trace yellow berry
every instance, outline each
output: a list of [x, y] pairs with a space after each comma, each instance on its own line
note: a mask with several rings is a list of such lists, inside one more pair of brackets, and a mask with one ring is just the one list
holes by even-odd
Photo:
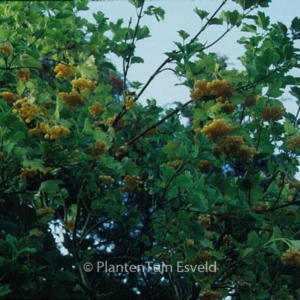
[[63, 62], [62, 61], [59, 65], [54, 68], [54, 72], [57, 73], [56, 76], [56, 78], [67, 78], [71, 76], [72, 74], [72, 72], [69, 66], [68, 66]]

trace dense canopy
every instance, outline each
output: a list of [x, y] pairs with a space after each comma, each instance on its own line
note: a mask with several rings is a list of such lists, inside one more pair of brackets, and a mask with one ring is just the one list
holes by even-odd
[[[235, 0], [240, 9], [227, 11], [228, 0], [216, 1], [216, 11], [208, 12], [196, 7], [195, 12], [199, 17], [199, 32], [194, 36], [180, 29], [172, 52], [165, 53], [166, 58], [147, 82], [132, 82], [127, 74], [133, 64], [144, 63], [143, 58], [135, 55], [140, 41], [150, 36], [151, 29], [140, 23], [145, 15], [152, 16], [163, 23], [164, 11], [154, 3], [141, 0], [131, 0], [133, 14], [137, 13], [137, 23], [127, 25], [121, 20], [110, 22], [101, 11], [93, 13], [93, 24], [79, 16], [79, 11], [88, 10], [88, 0], [76, 1], [1, 1], [0, 9], [0, 298], [7, 299], [174, 299], [204, 300], [223, 299], [229, 295], [233, 299], [300, 299], [300, 263], [299, 198], [300, 184], [298, 172], [300, 149], [299, 111], [288, 112], [282, 100], [284, 91], [288, 91], [299, 106], [300, 94], [299, 79], [290, 73], [299, 67], [299, 51], [295, 44], [300, 38], [300, 19], [296, 16], [291, 24], [271, 23], [267, 13], [270, 0]], [[144, 106], [139, 101], [145, 90], [151, 90], [151, 82], [166, 68], [178, 77], [178, 83], [189, 87], [185, 101], [167, 109], [158, 106], [155, 99], [148, 99]], [[211, 51], [211, 46], [236, 27], [242, 32], [238, 41], [245, 49], [242, 58], [243, 70], [231, 69], [221, 57]], [[201, 34], [210, 26], [220, 26], [220, 35], [209, 45], [201, 42]], [[123, 69], [118, 71], [107, 57], [112, 52], [123, 59]], [[187, 125], [181, 122], [182, 117], [188, 118]]]

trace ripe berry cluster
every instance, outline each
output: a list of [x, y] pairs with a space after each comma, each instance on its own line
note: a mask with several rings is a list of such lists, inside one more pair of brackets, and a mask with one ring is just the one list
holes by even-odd
[[59, 65], [54, 68], [54, 72], [57, 73], [56, 76], [56, 78], [67, 78], [71, 76], [72, 74], [72, 72], [69, 66], [68, 66], [63, 62], [62, 61]]
[[89, 112], [93, 117], [97, 116], [106, 111], [106, 107], [105, 109], [100, 102], [96, 102], [91, 106], [89, 108]]
[[[17, 101], [15, 105], [16, 108], [13, 109], [13, 113], [17, 113], [19, 112], [23, 118], [24, 118], [26, 123], [31, 123], [31, 121], [35, 119], [38, 112], [38, 108], [37, 106], [30, 103], [29, 103], [27, 98], [25, 98]], [[19, 107], [19, 111], [18, 109]]]
[[6, 103], [10, 104], [16, 100], [17, 98], [17, 97], [14, 93], [10, 92], [4, 92], [0, 95], [8, 102]]
[[218, 292], [210, 290], [208, 290], [204, 292], [201, 292], [199, 296], [201, 300], [215, 300], [219, 299], [218, 300], [222, 299], [222, 295]]
[[21, 69], [23, 70], [19, 70], [17, 74], [17, 78], [23, 81], [24, 82], [28, 82], [30, 75], [30, 70], [28, 69]]
[[80, 79], [75, 79], [71, 82], [73, 85], [75, 87], [86, 92], [87, 91], [95, 89], [97, 82], [95, 82], [88, 80], [84, 78], [78, 78]]
[[55, 210], [49, 207], [44, 207], [46, 208], [41, 208], [36, 210], [36, 214], [38, 217], [42, 217], [42, 216], [50, 214], [54, 214], [55, 212]]
[[34, 168], [28, 167], [26, 168], [21, 168], [21, 172], [22, 171], [20, 175], [20, 178], [30, 178], [34, 177], [37, 173], [37, 168], [33, 167]]
[[100, 174], [99, 179], [101, 183], [101, 185], [108, 185], [113, 183], [114, 181], [114, 179], [110, 176], [101, 175]]
[[211, 220], [210, 215], [199, 215], [198, 220], [198, 224], [199, 222], [202, 226], [202, 227], [206, 229], [210, 227], [211, 225]]
[[61, 97], [64, 104], [72, 108], [74, 108], [80, 105], [85, 105], [85, 101], [80, 95], [77, 90], [73, 89], [72, 92], [68, 93], [64, 92], [59, 93], [59, 94]]
[[289, 248], [286, 252], [282, 254], [281, 259], [282, 263], [285, 265], [291, 265], [295, 266], [300, 267], [300, 252], [294, 249]]
[[194, 87], [194, 89], [190, 94], [191, 99], [195, 101], [200, 100], [205, 96], [207, 96], [222, 97], [217, 101], [223, 103], [228, 98], [232, 96], [234, 90], [231, 84], [225, 80], [214, 80], [211, 82], [207, 83], [206, 79], [202, 79], [204, 80], [199, 80], [195, 82]]

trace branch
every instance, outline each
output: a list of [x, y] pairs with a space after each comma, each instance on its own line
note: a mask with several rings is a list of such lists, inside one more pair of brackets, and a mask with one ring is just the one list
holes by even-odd
[[133, 143], [137, 140], [142, 136], [152, 129], [156, 127], [172, 116], [177, 113], [183, 108], [189, 104], [193, 102], [193, 100], [189, 100], [189, 101], [178, 107], [173, 111], [164, 117], [159, 121], [146, 129], [132, 139], [127, 143], [129, 145]]
[[200, 30], [191, 40], [188, 44], [189, 45], [190, 45], [195, 42], [195, 41], [201, 34], [210, 24], [213, 19], [220, 10], [226, 3], [229, 0], [224, 0], [214, 13], [207, 21], [206, 23]]

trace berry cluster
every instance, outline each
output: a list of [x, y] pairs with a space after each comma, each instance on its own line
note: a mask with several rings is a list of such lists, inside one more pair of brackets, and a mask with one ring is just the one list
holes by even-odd
[[204, 173], [208, 173], [212, 167], [212, 163], [206, 160], [201, 160], [198, 166], [198, 170]]
[[293, 189], [294, 188], [298, 190], [300, 190], [300, 182], [293, 181], [295, 182], [289, 182], [289, 189]]
[[75, 220], [71, 219], [67, 221], [65, 225], [65, 229], [68, 230], [73, 233], [73, 232], [75, 228]]
[[194, 239], [188, 239], [186, 245], [187, 243], [187, 247], [191, 248], [194, 247], [195, 244]]
[[124, 179], [125, 186], [120, 189], [122, 190], [120, 191], [131, 192], [135, 190], [139, 191], [140, 190], [139, 185], [143, 184], [142, 183], [142, 180], [141, 182], [140, 177], [136, 176], [126, 175]]
[[93, 160], [100, 159], [100, 155], [104, 153], [108, 150], [107, 144], [103, 141], [98, 141], [100, 140], [96, 141], [93, 147], [87, 149], [86, 148], [84, 152], [88, 155], [92, 156]]
[[155, 127], [153, 128], [152, 128], [145, 133], [144, 136], [148, 137], [149, 136], [154, 135], [158, 133], [158, 129]]
[[218, 292], [210, 290], [206, 290], [208, 291], [201, 292], [199, 295], [200, 299], [203, 300], [220, 300], [222, 299], [222, 295]]
[[93, 117], [97, 116], [106, 111], [106, 107], [105, 109], [100, 102], [96, 102], [91, 106], [89, 108], [89, 112]]
[[41, 208], [36, 210], [36, 214], [38, 217], [42, 217], [42, 216], [50, 214], [55, 214], [55, 210], [53, 210], [53, 209], [49, 207], [44, 207], [46, 208]]
[[[123, 127], [124, 127], [125, 123], [125, 120], [121, 118], [121, 120], [120, 118], [115, 126], [115, 129], [119, 129]], [[116, 116], [112, 117], [107, 119], [107, 124], [108, 126], [112, 126], [114, 124], [116, 117]]]
[[191, 99], [195, 101], [200, 99], [207, 95], [208, 94], [207, 83], [206, 79], [202, 79], [204, 80], [199, 80], [195, 82], [194, 86], [194, 90], [192, 91], [191, 91], [190, 95]]
[[58, 140], [69, 133], [70, 131], [69, 129], [64, 127], [65, 126], [57, 125], [56, 125], [53, 127], [51, 129], [49, 125], [45, 125], [45, 129], [46, 133], [44, 136], [45, 139], [48, 139], [52, 141], [56, 141]]
[[65, 126], [57, 125], [51, 127], [48, 125], [42, 122], [41, 122], [38, 127], [38, 128], [31, 129], [30, 128], [29, 133], [34, 136], [38, 136], [43, 134], [45, 139], [48, 139], [52, 141], [56, 141], [58, 140], [69, 133], [70, 131], [69, 129], [64, 127]]
[[218, 157], [220, 153], [224, 153], [227, 157], [233, 157], [245, 161], [250, 159], [255, 152], [255, 149], [250, 147], [246, 146], [244, 141], [242, 137], [240, 136], [228, 136], [214, 148], [214, 154]]
[[[17, 113], [20, 112], [21, 116], [24, 118], [26, 123], [31, 123], [31, 121], [35, 119], [38, 112], [38, 107], [32, 104], [28, 103], [28, 99], [26, 98], [25, 98], [17, 101], [15, 105], [16, 109], [15, 107], [13, 110], [13, 113]], [[19, 111], [17, 108], [20, 108]]]
[[251, 93], [252, 94], [248, 94], [246, 97], [244, 104], [245, 107], [249, 107], [253, 106], [259, 101], [260, 97], [255, 95]]
[[249, 290], [250, 288], [250, 284], [246, 282], [241, 281], [237, 281], [236, 283], [236, 287], [237, 286], [239, 290]]
[[232, 96], [234, 90], [232, 85], [228, 82], [225, 80], [214, 80], [211, 82], [207, 83], [207, 88], [211, 96], [212, 95], [218, 97], [222, 96], [223, 97], [227, 98]]
[[4, 92], [0, 95], [8, 102], [6, 103], [10, 104], [16, 100], [17, 98], [17, 97], [14, 93], [10, 92]]
[[214, 119], [211, 124], [207, 125], [205, 125], [203, 129], [199, 128], [195, 129], [195, 132], [198, 133], [200, 132], [205, 134], [210, 141], [214, 141], [221, 137], [225, 136], [233, 130], [233, 128], [230, 124], [229, 126], [224, 119]]
[[205, 238], [207, 238], [209, 240], [213, 240], [214, 238], [214, 234], [211, 232], [207, 232], [204, 234]]
[[72, 72], [69, 66], [68, 66], [63, 62], [62, 61], [59, 65], [54, 68], [54, 72], [57, 73], [56, 76], [56, 78], [67, 78], [71, 76], [72, 74]]
[[50, 131], [50, 126], [45, 124], [46, 123], [41, 122], [40, 124], [39, 122], [38, 128], [29, 129], [29, 134], [34, 135], [32, 136], [37, 136], [47, 133], [47, 131]]
[[94, 128], [104, 125], [104, 121], [100, 120], [101, 121], [94, 121], [91, 125], [92, 128]]
[[0, 47], [0, 51], [5, 54], [10, 54], [12, 51], [11, 47], [7, 45], [3, 45]]
[[101, 185], [108, 185], [114, 183], [114, 179], [110, 176], [101, 175], [100, 174], [99, 179], [101, 183]]
[[198, 223], [200, 223], [202, 227], [206, 229], [210, 227], [211, 225], [211, 220], [210, 215], [206, 214], [207, 215], [199, 215], [198, 218]]
[[124, 157], [128, 155], [128, 147], [126, 146], [121, 146], [116, 153], [115, 156], [118, 160], [120, 160]]
[[286, 216], [296, 216], [298, 214], [296, 210], [292, 209], [288, 209], [290, 210], [286, 210], [285, 213]]
[[191, 91], [190, 95], [191, 99], [195, 101], [201, 99], [205, 96], [213, 96], [218, 98], [218, 102], [220, 102], [224, 103], [226, 99], [232, 96], [234, 90], [232, 85], [228, 82], [225, 80], [214, 80], [211, 82], [207, 83], [206, 79], [202, 79], [204, 80], [199, 80], [195, 82], [193, 91]]
[[134, 98], [131, 96], [126, 96], [124, 103], [125, 105], [126, 110], [130, 110], [134, 108], [135, 104]]
[[21, 168], [21, 172], [22, 171], [20, 175], [20, 178], [30, 178], [34, 177], [37, 173], [37, 168], [34, 168], [28, 167], [26, 168]]
[[78, 78], [80, 79], [75, 79], [71, 81], [71, 82], [74, 87], [84, 91], [85, 92], [90, 90], [94, 90], [96, 86], [97, 82], [94, 82], [90, 80], [88, 80], [84, 78]]
[[171, 162], [169, 162], [166, 164], [170, 167], [174, 167], [172, 168], [177, 169], [182, 165], [182, 160], [178, 159], [175, 160]]
[[267, 206], [265, 202], [259, 201], [256, 205], [251, 207], [251, 211], [254, 212], [258, 213], [261, 212], [265, 211], [267, 208]]
[[78, 90], [72, 90], [72, 92], [68, 93], [63, 92], [59, 93], [65, 105], [70, 106], [68, 107], [74, 108], [80, 105], [85, 105], [85, 101], [80, 95], [77, 91]]
[[30, 70], [28, 69], [21, 69], [23, 70], [19, 70], [17, 74], [17, 78], [23, 81], [24, 82], [28, 82], [30, 75]]
[[203, 251], [205, 252], [199, 252], [193, 259], [193, 263], [197, 264], [204, 263], [208, 261], [210, 259], [211, 255], [208, 251]]
[[227, 245], [231, 243], [232, 243], [233, 239], [231, 235], [226, 234], [223, 238], [223, 243]]
[[229, 103], [227, 100], [221, 107], [222, 111], [228, 114], [229, 114], [235, 111], [237, 106], [235, 106], [237, 105], [233, 103]]
[[285, 265], [291, 265], [299, 267], [300, 265], [300, 252], [294, 249], [289, 248], [286, 252], [282, 254], [281, 259], [282, 263]]
[[297, 136], [287, 139], [288, 147], [286, 148], [290, 151], [294, 151], [299, 148], [300, 148], [300, 137], [298, 134]]
[[283, 117], [284, 113], [285, 112], [283, 108], [278, 106], [275, 106], [271, 107], [264, 107], [260, 116], [263, 121], [265, 121], [269, 122], [279, 120]]

